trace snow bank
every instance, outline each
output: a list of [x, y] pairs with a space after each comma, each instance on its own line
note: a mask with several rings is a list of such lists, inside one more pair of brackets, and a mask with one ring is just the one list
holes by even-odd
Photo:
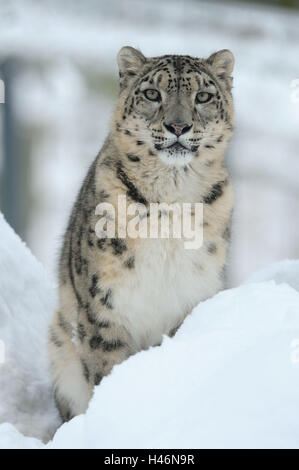
[[139, 354], [114, 369], [113, 373], [96, 390], [95, 395], [85, 416], [81, 416], [59, 429], [49, 448], [70, 447], [139, 448], [264, 447], [298, 447], [299, 439], [298, 409], [299, 365], [292, 345], [299, 336], [299, 294], [288, 285], [277, 285], [273, 282], [248, 285], [221, 293], [197, 307], [186, 321], [174, 339], [165, 338], [162, 346]]
[[[7, 359], [14, 368], [13, 374], [7, 362], [1, 369], [1, 417], [16, 425], [18, 431], [10, 424], [0, 424], [0, 446], [17, 448], [156, 448], [299, 447], [299, 397], [299, 293], [288, 284], [277, 284], [273, 281], [252, 283], [223, 292], [197, 306], [173, 339], [165, 337], [162, 345], [136, 355], [114, 369], [95, 390], [95, 394], [85, 415], [80, 415], [59, 428], [52, 441], [45, 445], [40, 440], [22, 436], [20, 432], [46, 439], [45, 426], [47, 422], [49, 436], [58, 421], [50, 396], [45, 366], [43, 334], [54, 303], [53, 293], [42, 269], [1, 218], [0, 223], [1, 248], [0, 253], [1, 271], [0, 282], [1, 320], [0, 335], [8, 343]], [[20, 411], [23, 407], [26, 411], [23, 416]]]
[[275, 280], [276, 284], [286, 283], [298, 291], [299, 291], [299, 260], [283, 260], [272, 265], [264, 269], [260, 270], [251, 276], [250, 277], [247, 282], [253, 283], [266, 281], [269, 280]]
[[[0, 422], [9, 422], [14, 424], [22, 433], [48, 440], [59, 423], [53, 401], [50, 394], [50, 381], [47, 373], [46, 350], [45, 342], [47, 325], [55, 307], [55, 299], [54, 290], [49, 281], [43, 268], [33, 256], [25, 245], [4, 220], [0, 212], [0, 339], [5, 346], [5, 362], [0, 361]], [[0, 446], [4, 444], [1, 439]]]

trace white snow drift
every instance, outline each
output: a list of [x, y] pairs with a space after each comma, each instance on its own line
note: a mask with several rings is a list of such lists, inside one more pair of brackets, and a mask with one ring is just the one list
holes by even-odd
[[137, 354], [119, 366], [97, 387], [87, 413], [79, 416], [59, 428], [51, 441], [44, 445], [40, 439], [47, 440], [59, 423], [51, 396], [45, 351], [45, 333], [48, 321], [55, 306], [55, 294], [42, 268], [0, 216], [0, 337], [6, 344], [6, 362], [0, 368], [0, 422], [7, 422], [0, 425], [0, 447], [5, 448], [127, 448], [284, 447], [299, 447], [299, 298], [299, 293], [284, 280], [298, 287], [299, 262], [286, 262], [259, 275], [253, 280], [260, 281], [273, 277], [279, 281], [256, 282], [222, 292], [195, 308], [173, 340], [165, 336], [162, 346]]
[[[0, 212], [0, 339], [5, 345], [5, 363], [0, 365], [0, 422], [6, 421], [15, 425], [20, 431], [33, 436], [45, 439], [49, 438], [59, 422], [50, 392], [50, 381], [47, 373], [46, 350], [46, 331], [48, 322], [55, 307], [55, 300], [54, 289], [50, 284], [42, 267], [25, 245], [7, 224]], [[1, 437], [0, 444], [5, 445]]]

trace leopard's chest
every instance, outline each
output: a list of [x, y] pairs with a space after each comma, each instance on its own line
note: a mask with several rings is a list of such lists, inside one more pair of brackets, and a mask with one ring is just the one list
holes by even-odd
[[137, 349], [144, 349], [161, 342], [163, 334], [167, 334], [180, 323], [196, 304], [217, 292], [221, 287], [222, 282], [219, 273], [222, 264], [217, 258], [209, 256], [205, 247], [195, 250], [186, 249], [182, 240], [160, 240], [142, 240], [136, 244], [134, 252], [135, 260], [135, 267], [122, 280], [117, 292], [114, 313], [120, 322], [127, 327], [136, 343]]

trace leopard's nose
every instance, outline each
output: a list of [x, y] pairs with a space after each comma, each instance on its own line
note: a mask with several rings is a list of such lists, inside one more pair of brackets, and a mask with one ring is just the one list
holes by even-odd
[[173, 122], [168, 124], [164, 123], [165, 128], [170, 132], [178, 136], [187, 132], [192, 128], [192, 124], [190, 125], [186, 123], [178, 122]]

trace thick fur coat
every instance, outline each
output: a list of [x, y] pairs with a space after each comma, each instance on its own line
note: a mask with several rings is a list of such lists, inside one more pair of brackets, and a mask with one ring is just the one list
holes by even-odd
[[[172, 336], [194, 306], [223, 288], [233, 201], [232, 190], [224, 159], [225, 148], [232, 135], [233, 121], [233, 107], [231, 89], [234, 58], [228, 50], [222, 50], [205, 59], [171, 55], [146, 59], [139, 51], [125, 46], [118, 55], [120, 75], [120, 95], [111, 121], [110, 132], [102, 149], [91, 166], [76, 200], [65, 236], [60, 263], [60, 305], [51, 325], [49, 340], [50, 361], [56, 399], [63, 421], [85, 411], [95, 386], [117, 365], [136, 352], [161, 343], [164, 333]], [[144, 207], [147, 221], [150, 203], [203, 203], [203, 245], [197, 249], [186, 249], [183, 238], [155, 238], [109, 237], [101, 236], [96, 229], [99, 217], [96, 212], [98, 204], [109, 203], [116, 209], [110, 220], [117, 222], [121, 216], [117, 205], [119, 196], [125, 196], [128, 204], [135, 203]]]

